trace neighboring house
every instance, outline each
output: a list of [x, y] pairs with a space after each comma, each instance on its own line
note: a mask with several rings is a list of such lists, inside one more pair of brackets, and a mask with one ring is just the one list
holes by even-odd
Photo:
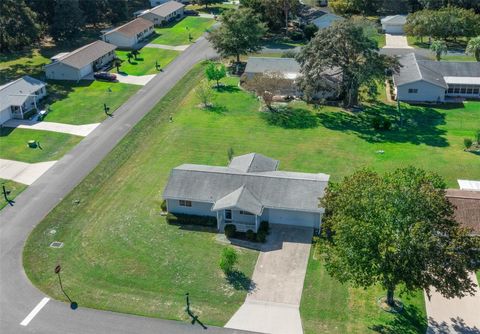
[[404, 32], [404, 26], [406, 23], [406, 16], [404, 15], [394, 15], [390, 16], [387, 16], [381, 19], [381, 21], [382, 29], [386, 32], [384, 33], [393, 34], [403, 34]]
[[46, 83], [29, 76], [25, 76], [16, 80], [6, 84], [0, 87], [0, 125], [13, 118], [18, 119], [22, 119], [27, 118], [35, 112], [37, 108], [37, 102], [47, 95], [46, 87]]
[[454, 189], [447, 189], [446, 194], [447, 199], [455, 206], [454, 214], [457, 221], [460, 225], [467, 228], [471, 230], [471, 234], [476, 236], [480, 236], [480, 191], [474, 191]]
[[[170, 1], [171, 0], [150, 0], [151, 7], [155, 7], [159, 5], [163, 4]], [[187, 0], [177, 0], [177, 2], [185, 3], [189, 1]]]
[[401, 67], [398, 73], [395, 73], [393, 77], [397, 99], [402, 101], [421, 102], [444, 102], [446, 98], [480, 98], [480, 62], [442, 62], [426, 60], [417, 60], [415, 54], [411, 53], [404, 56], [399, 59]]
[[165, 3], [155, 7], [140, 14], [139, 17], [146, 19], [152, 22], [155, 26], [159, 26], [170, 21], [183, 17], [185, 5], [179, 2], [175, 1], [169, 1]]
[[111, 63], [115, 57], [114, 49], [118, 48], [114, 45], [101, 41], [96, 41], [68, 53], [61, 53], [51, 58], [52, 62], [44, 66], [45, 74], [48, 79], [61, 80], [80, 80], [93, 72], [101, 69]]
[[143, 18], [137, 18], [123, 25], [105, 32], [101, 37], [103, 41], [111, 44], [115, 45], [120, 48], [131, 49], [135, 48], [138, 44], [144, 40], [154, 32], [154, 24], [150, 21]]
[[323, 197], [330, 175], [278, 171], [278, 161], [256, 153], [251, 153], [233, 158], [228, 167], [186, 164], [180, 165], [172, 170], [166, 187], [163, 194], [169, 212], [175, 214], [185, 214], [216, 217], [218, 230], [223, 231], [225, 224], [236, 224], [237, 230], [244, 231], [250, 229], [257, 232], [260, 221], [267, 221], [271, 224], [279, 224], [310, 227], [319, 229], [324, 209], [319, 206], [319, 199]]
[[[298, 79], [301, 75], [300, 70], [300, 64], [293, 58], [258, 57], [250, 57], [247, 62], [242, 81], [252, 80], [257, 75], [261, 75], [269, 73], [277, 73], [283, 75], [284, 78], [290, 80], [290, 84], [281, 88], [281, 92], [274, 93], [278, 95], [286, 95], [301, 96], [302, 94], [297, 84]], [[332, 71], [325, 71], [325, 85], [333, 88], [330, 90], [326, 90], [316, 93], [314, 97], [319, 99], [322, 98], [335, 98], [337, 94], [334, 86], [339, 84], [340, 76]]]
[[344, 20], [344, 18], [340, 16], [334, 14], [328, 13], [325, 14], [311, 21], [314, 25], [315, 25], [320, 29], [328, 28], [329, 27], [335, 22]]

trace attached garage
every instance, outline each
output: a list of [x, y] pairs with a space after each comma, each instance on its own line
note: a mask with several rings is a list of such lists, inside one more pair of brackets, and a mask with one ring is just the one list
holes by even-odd
[[305, 212], [297, 211], [285, 210], [273, 209], [269, 209], [269, 217], [268, 221], [272, 224], [291, 225], [297, 226], [310, 227], [318, 229], [320, 226], [320, 213]]
[[388, 16], [382, 19], [381, 18], [382, 29], [388, 34], [404, 34], [404, 26], [406, 23], [406, 16], [404, 15], [395, 15], [393, 16]]
[[11, 109], [9, 105], [8, 107], [2, 110], [0, 110], [0, 124], [2, 124], [11, 119], [12, 118]]

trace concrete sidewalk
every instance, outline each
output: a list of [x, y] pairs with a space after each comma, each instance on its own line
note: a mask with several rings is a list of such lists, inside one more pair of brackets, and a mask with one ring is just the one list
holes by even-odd
[[56, 161], [52, 161], [36, 163], [28, 163], [17, 161], [2, 159], [0, 159], [0, 178], [5, 179], [11, 180], [28, 185], [30, 185], [38, 179], [42, 175], [51, 167], [56, 163]]
[[303, 334], [299, 308], [310, 250], [313, 230], [306, 228], [274, 225], [267, 243], [259, 256], [252, 279], [253, 283], [252, 291], [248, 294], [245, 302], [224, 327], [264, 333], [281, 334]]
[[184, 45], [174, 46], [159, 44], [150, 43], [144, 46], [150, 48], [155, 48], [168, 50], [179, 51], [183, 51], [187, 49], [190, 45]]
[[11, 119], [3, 124], [4, 127], [20, 128], [36, 130], [41, 130], [55, 132], [65, 133], [73, 135], [80, 136], [84, 137], [90, 134], [100, 123], [89, 124], [83, 125], [75, 125], [59, 123], [51, 122], [29, 120], [25, 120]]
[[448, 299], [444, 297], [436, 291], [432, 291], [432, 295], [430, 301], [425, 293], [426, 310], [428, 317], [428, 328], [427, 333], [432, 334], [461, 333], [476, 334], [480, 333], [480, 291], [476, 277], [473, 272], [469, 277], [477, 284], [475, 296], [466, 296], [462, 298], [456, 298]]

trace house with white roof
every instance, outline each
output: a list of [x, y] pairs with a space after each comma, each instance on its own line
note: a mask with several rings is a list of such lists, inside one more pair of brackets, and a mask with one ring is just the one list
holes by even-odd
[[401, 67], [398, 73], [393, 74], [393, 78], [397, 99], [402, 101], [423, 102], [444, 102], [446, 98], [480, 98], [480, 62], [448, 62], [424, 60], [418, 60], [413, 52], [404, 56], [399, 59]]
[[139, 44], [150, 36], [154, 33], [154, 24], [150, 21], [143, 18], [137, 18], [123, 25], [110, 30], [104, 32], [101, 38], [103, 41], [114, 45], [120, 48], [127, 49], [132, 49], [136, 48]]
[[92, 73], [101, 69], [111, 63], [115, 57], [114, 51], [118, 46], [101, 41], [96, 41], [70, 52], [59, 54], [51, 58], [52, 62], [44, 66], [44, 70], [47, 78], [55, 80], [73, 80], [77, 81]]
[[403, 34], [404, 32], [404, 26], [406, 23], [406, 15], [393, 15], [391, 16], [387, 16], [381, 19], [381, 21], [382, 29], [386, 32], [384, 33], [393, 34]]
[[177, 1], [168, 1], [153, 8], [145, 11], [139, 14], [139, 17], [143, 18], [152, 22], [156, 26], [160, 26], [166, 23], [180, 18], [184, 16], [185, 5]]
[[25, 76], [16, 80], [6, 84], [0, 87], [0, 125], [13, 118], [18, 119], [23, 119], [27, 118], [33, 114], [37, 108], [37, 105], [40, 100], [47, 95], [46, 84], [44, 82], [29, 76]]
[[330, 175], [279, 171], [278, 161], [257, 153], [252, 153], [234, 157], [227, 167], [217, 166], [185, 164], [178, 166], [171, 171], [168, 182], [162, 196], [166, 200], [168, 213], [216, 217], [217, 221], [217, 227], [221, 232], [226, 224], [235, 224], [238, 231], [246, 231], [250, 229], [256, 232], [261, 221], [267, 221], [271, 224], [278, 224], [310, 227], [319, 229], [324, 211], [319, 201], [324, 195]]

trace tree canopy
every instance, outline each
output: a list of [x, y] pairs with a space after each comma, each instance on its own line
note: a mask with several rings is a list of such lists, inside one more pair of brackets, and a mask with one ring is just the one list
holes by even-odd
[[251, 9], [259, 16], [262, 21], [266, 23], [269, 29], [273, 31], [277, 31], [282, 28], [287, 28], [289, 20], [295, 17], [299, 10], [301, 5], [299, 0], [241, 0], [240, 4], [242, 7]]
[[480, 255], [478, 239], [470, 238], [467, 230], [459, 226], [453, 215], [453, 205], [445, 198], [444, 183], [440, 176], [412, 167], [399, 169], [382, 176], [370, 170], [360, 170], [337, 184], [330, 184], [322, 201], [326, 211], [323, 222], [322, 232], [326, 239], [324, 250], [327, 271], [342, 282], [351, 282], [354, 286], [366, 287], [379, 284], [386, 290], [389, 305], [394, 305], [394, 292], [400, 284], [409, 291], [424, 289], [429, 293], [432, 286], [445, 297], [461, 297], [473, 292], [475, 286], [469, 277], [469, 271], [476, 269]]
[[330, 27], [319, 31], [315, 36], [300, 52], [296, 57], [301, 66], [302, 75], [299, 81], [300, 87], [308, 97], [313, 92], [324, 89], [325, 77], [341, 75], [340, 94], [346, 107], [352, 107], [358, 103], [359, 90], [363, 86], [370, 86], [384, 80], [386, 70], [397, 66], [397, 62], [392, 58], [378, 53], [377, 42], [365, 35], [363, 27], [348, 20], [336, 22]]
[[220, 63], [218, 64], [210, 61], [205, 70], [205, 72], [206, 76], [209, 81], [213, 80], [216, 81], [216, 87], [219, 88], [219, 81], [226, 76], [226, 69], [224, 65]]
[[476, 59], [476, 60], [480, 62], [480, 36], [478, 36], [469, 40], [469, 41], [466, 48], [466, 53], [469, 54], [473, 55]]

